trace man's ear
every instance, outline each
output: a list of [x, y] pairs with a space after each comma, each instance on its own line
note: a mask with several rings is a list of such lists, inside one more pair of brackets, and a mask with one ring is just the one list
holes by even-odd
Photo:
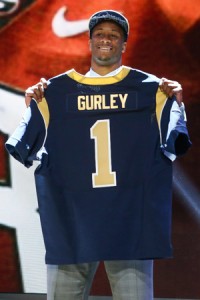
[[91, 39], [88, 40], [89, 49], [91, 52]]
[[127, 43], [128, 42], [124, 42], [122, 46], [122, 53], [124, 53], [126, 51]]

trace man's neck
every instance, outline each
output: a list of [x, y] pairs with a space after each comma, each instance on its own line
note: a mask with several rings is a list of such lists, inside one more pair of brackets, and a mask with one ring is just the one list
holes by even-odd
[[112, 65], [107, 66], [105, 65], [100, 66], [102, 65], [98, 65], [95, 63], [91, 63], [91, 69], [95, 72], [101, 76], [104, 76], [119, 68], [121, 65], [121, 63], [117, 63]]

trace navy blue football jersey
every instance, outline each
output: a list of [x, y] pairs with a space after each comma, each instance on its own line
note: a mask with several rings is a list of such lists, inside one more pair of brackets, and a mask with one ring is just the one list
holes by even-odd
[[51, 264], [64, 264], [106, 260], [145, 259], [168, 257], [172, 256], [171, 235], [172, 162], [165, 154], [170, 153], [175, 156], [184, 154], [190, 145], [186, 124], [178, 108], [178, 117], [173, 127], [168, 126], [173, 116], [173, 109], [175, 100], [166, 98], [159, 88], [159, 79], [152, 75], [124, 66], [117, 75], [109, 77], [91, 78], [82, 75], [73, 70], [50, 79], [42, 102], [37, 104], [33, 99], [21, 124], [7, 142], [6, 147], [12, 155], [27, 167], [31, 166], [34, 159], [41, 158], [41, 163], [35, 171], [35, 176], [41, 222], [46, 250], [46, 263]]

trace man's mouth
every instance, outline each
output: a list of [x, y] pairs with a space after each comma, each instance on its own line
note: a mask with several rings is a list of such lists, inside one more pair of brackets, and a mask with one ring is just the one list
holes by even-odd
[[100, 51], [108, 52], [112, 50], [112, 47], [108, 46], [99, 46], [98, 49], [102, 50]]

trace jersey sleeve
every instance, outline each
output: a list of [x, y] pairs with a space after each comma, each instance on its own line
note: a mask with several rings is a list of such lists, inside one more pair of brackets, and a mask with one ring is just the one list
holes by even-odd
[[191, 146], [191, 142], [189, 136], [187, 127], [186, 118], [185, 108], [183, 102], [181, 106], [180, 107], [174, 98], [173, 100], [172, 98], [173, 103], [171, 107], [170, 113], [169, 116], [169, 120], [166, 137], [164, 142], [162, 145], [163, 154], [173, 161], [178, 156], [185, 154], [190, 147]]
[[30, 105], [27, 109], [19, 125], [11, 136], [10, 136], [5, 145], [7, 150], [14, 158], [27, 167], [29, 167], [33, 164], [33, 160], [36, 160], [38, 151], [43, 147], [46, 136], [46, 128], [43, 116], [40, 109], [36, 102], [32, 100]]

